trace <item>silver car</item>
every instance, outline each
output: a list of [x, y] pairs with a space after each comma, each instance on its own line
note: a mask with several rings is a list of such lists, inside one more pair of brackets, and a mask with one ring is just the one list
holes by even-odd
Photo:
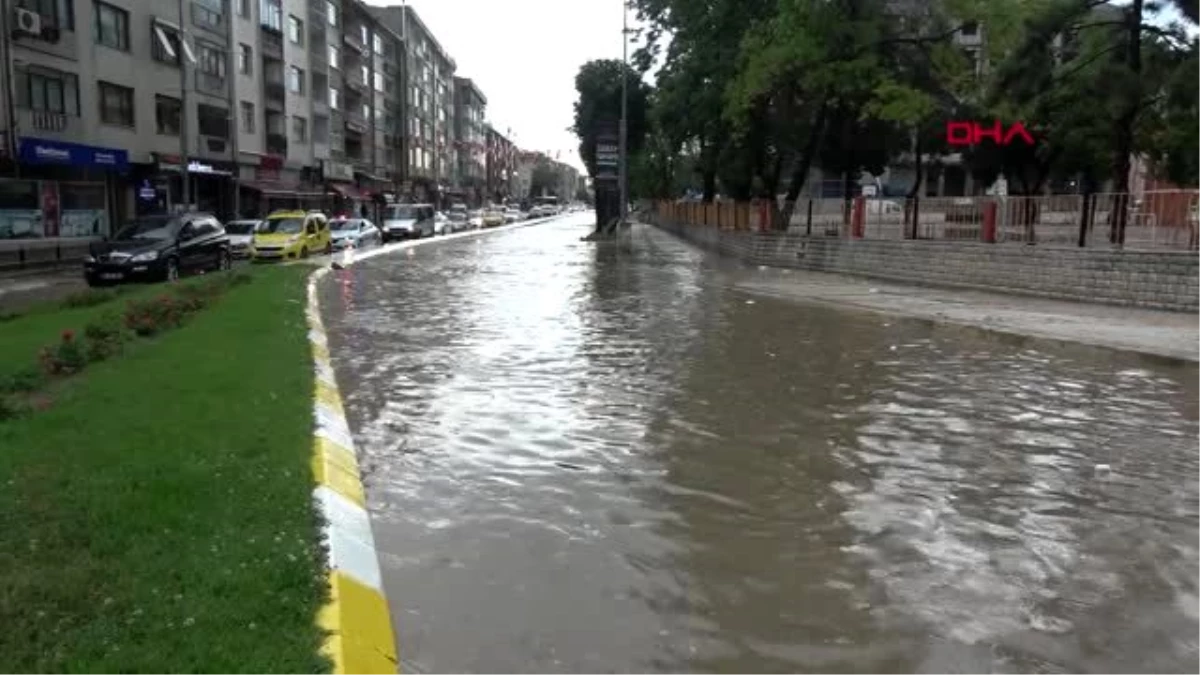
[[242, 219], [228, 222], [224, 227], [229, 239], [231, 256], [235, 258], [248, 258], [250, 254], [250, 248], [253, 241], [253, 234], [255, 230], [262, 221], [255, 219]]
[[380, 245], [382, 241], [382, 233], [370, 220], [359, 218], [339, 218], [330, 222], [332, 245], [333, 250], [341, 250], [351, 246], [356, 249]]

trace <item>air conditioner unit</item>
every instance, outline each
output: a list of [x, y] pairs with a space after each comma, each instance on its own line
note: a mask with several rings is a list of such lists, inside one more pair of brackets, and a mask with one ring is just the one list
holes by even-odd
[[36, 12], [20, 8], [14, 8], [14, 33], [32, 35], [41, 37], [42, 32], [42, 16]]

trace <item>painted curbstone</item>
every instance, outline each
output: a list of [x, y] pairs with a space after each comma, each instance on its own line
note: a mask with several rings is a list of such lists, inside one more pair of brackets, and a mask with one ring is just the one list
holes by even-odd
[[314, 619], [328, 634], [321, 651], [332, 660], [334, 673], [397, 673], [397, 659], [393, 626], [382, 584], [381, 574], [355, 448], [330, 360], [327, 336], [320, 319], [316, 284], [329, 269], [317, 269], [309, 278], [307, 319], [314, 366], [313, 416], [314, 420], [312, 468], [316, 485], [312, 496], [324, 520], [323, 535], [328, 551], [328, 578], [330, 597]]

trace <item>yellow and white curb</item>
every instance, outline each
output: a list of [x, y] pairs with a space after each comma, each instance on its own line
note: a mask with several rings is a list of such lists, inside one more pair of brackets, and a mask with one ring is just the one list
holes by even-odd
[[397, 673], [397, 659], [393, 627], [386, 600], [354, 445], [331, 364], [326, 333], [320, 317], [316, 284], [329, 270], [322, 267], [308, 278], [306, 313], [315, 369], [313, 470], [316, 483], [314, 498], [324, 519], [324, 533], [328, 551], [329, 602], [319, 611], [317, 622], [328, 634], [322, 650], [332, 660], [334, 673]]

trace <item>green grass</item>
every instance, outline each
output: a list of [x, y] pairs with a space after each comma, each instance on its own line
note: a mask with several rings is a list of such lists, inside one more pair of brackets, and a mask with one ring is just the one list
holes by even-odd
[[[277, 267], [257, 272], [252, 283], [235, 288], [179, 329], [138, 342], [120, 357], [96, 364], [56, 389], [54, 405], [44, 412], [0, 424], [0, 671], [7, 672], [320, 672], [330, 667], [317, 653], [322, 637], [313, 620], [325, 592], [317, 517], [311, 499], [311, 364], [304, 317], [306, 267]], [[49, 336], [6, 338], [9, 345], [38, 346], [68, 325], [81, 325], [99, 306], [19, 318], [24, 334], [49, 329]]]

